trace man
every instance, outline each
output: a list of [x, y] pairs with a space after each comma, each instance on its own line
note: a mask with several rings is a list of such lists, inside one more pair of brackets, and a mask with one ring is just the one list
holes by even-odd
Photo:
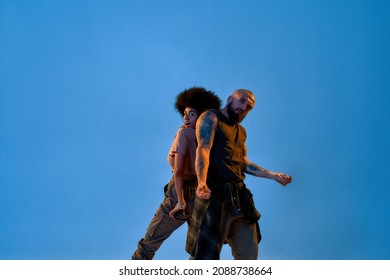
[[248, 160], [245, 143], [246, 137], [246, 130], [239, 124], [253, 108], [255, 104], [255, 96], [251, 91], [244, 89], [238, 89], [229, 97], [225, 106], [221, 111], [213, 110], [206, 111], [199, 117], [196, 127], [197, 146], [195, 167], [198, 183], [194, 208], [190, 227], [187, 238], [186, 250], [190, 254], [192, 259], [219, 259], [223, 243], [227, 243], [231, 246], [233, 257], [237, 259], [257, 259], [258, 253], [258, 247], [261, 237], [257, 221], [261, 217], [254, 207], [250, 192], [244, 185], [245, 173], [259, 177], [272, 179], [284, 186], [291, 182], [292, 178], [286, 174], [273, 172], [265, 169]]

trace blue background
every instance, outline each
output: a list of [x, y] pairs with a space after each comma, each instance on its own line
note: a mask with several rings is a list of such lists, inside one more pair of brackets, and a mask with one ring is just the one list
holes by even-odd
[[[0, 259], [129, 259], [163, 197], [163, 186], [172, 178], [166, 156], [181, 119], [173, 106], [177, 93], [191, 86], [203, 86], [216, 92], [224, 102], [236, 88], [248, 88], [256, 94], [257, 105], [244, 121], [248, 136], [248, 159], [270, 170], [284, 172], [293, 176], [293, 183], [285, 188], [271, 180], [249, 177], [246, 182], [254, 194], [256, 205], [262, 214], [261, 223], [263, 238], [260, 248], [260, 259], [390, 259], [389, 100], [390, 48], [389, 17], [389, 1], [319, 0], [281, 0], [247, 1], [237, 0], [97, 1], [1, 0], [0, 5]], [[169, 238], [157, 253], [156, 259], [188, 259], [184, 249], [186, 225]], [[224, 246], [222, 259], [231, 259], [229, 248]]]

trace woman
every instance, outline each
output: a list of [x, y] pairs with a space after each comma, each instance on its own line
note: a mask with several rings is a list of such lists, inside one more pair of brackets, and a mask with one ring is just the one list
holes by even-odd
[[183, 124], [177, 132], [168, 155], [168, 162], [172, 167], [173, 177], [169, 183], [164, 187], [165, 197], [149, 225], [145, 236], [138, 243], [138, 249], [132, 254], [132, 259], [153, 259], [155, 252], [159, 249], [161, 245], [174, 231], [191, 218], [195, 192], [197, 185], [195, 170], [195, 155], [196, 151], [195, 130], [196, 121], [202, 112], [209, 109], [219, 109], [221, 105], [221, 100], [212, 92], [200, 87], [193, 87], [183, 91], [176, 97], [175, 108], [183, 117]]

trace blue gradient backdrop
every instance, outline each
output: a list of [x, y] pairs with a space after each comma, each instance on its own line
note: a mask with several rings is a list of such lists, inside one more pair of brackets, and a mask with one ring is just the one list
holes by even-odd
[[[293, 175], [294, 183], [285, 188], [270, 180], [248, 177], [246, 182], [254, 194], [256, 205], [262, 214], [261, 223], [263, 238], [260, 248], [260, 259], [390, 259], [390, 181], [389, 120], [390, 64], [389, 1], [326, 0], [270, 1], [239, 0], [95, 1], [1, 0], [0, 5], [0, 259], [129, 259], [163, 197], [163, 187], [171, 178], [166, 156], [175, 132], [182, 120], [173, 107], [176, 94], [185, 88], [198, 85], [215, 91], [225, 103], [230, 93], [238, 88], [248, 88], [257, 95], [257, 105], [243, 123], [247, 130], [248, 157], [254, 162], [269, 169]], [[184, 249], [186, 226], [182, 226], [158, 251], [155, 259], [188, 259]], [[231, 259], [229, 248], [224, 247], [222, 259]]]

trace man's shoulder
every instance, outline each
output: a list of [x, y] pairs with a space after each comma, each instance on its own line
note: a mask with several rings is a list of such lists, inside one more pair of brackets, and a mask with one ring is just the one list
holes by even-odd
[[220, 111], [219, 109], [209, 109], [205, 111], [207, 112], [211, 112], [217, 115], [221, 112]]
[[220, 111], [216, 109], [210, 109], [208, 110], [207, 110], [202, 113], [203, 117], [203, 118], [207, 118], [215, 120], [218, 120], [219, 119]]

